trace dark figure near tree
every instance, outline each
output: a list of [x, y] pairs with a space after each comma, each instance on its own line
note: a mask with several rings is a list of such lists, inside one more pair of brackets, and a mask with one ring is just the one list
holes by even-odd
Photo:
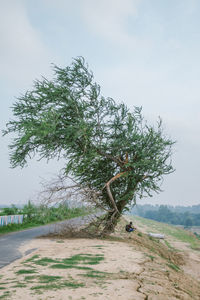
[[136, 229], [133, 225], [132, 227], [132, 222], [130, 222], [130, 223], [126, 225], [125, 229], [127, 232], [131, 232], [136, 230]]

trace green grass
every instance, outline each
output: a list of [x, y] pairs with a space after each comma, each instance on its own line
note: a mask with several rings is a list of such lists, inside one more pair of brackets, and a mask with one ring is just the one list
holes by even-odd
[[26, 284], [22, 283], [18, 282], [20, 283], [17, 283], [17, 284], [12, 287], [14, 288], [21, 288], [26, 287]]
[[[34, 255], [25, 261], [28, 267], [30, 267], [32, 263], [43, 266], [48, 266], [55, 269], [68, 269], [72, 268], [85, 271], [85, 274], [78, 274], [85, 277], [92, 278], [100, 280], [108, 276], [108, 273], [97, 271], [87, 265], [96, 265], [100, 263], [105, 257], [101, 254], [87, 254], [79, 254], [63, 259], [53, 259], [46, 257], [40, 258], [39, 255]], [[63, 276], [44, 275], [34, 274], [38, 272], [33, 269], [21, 269], [15, 272], [18, 275], [23, 275], [24, 279], [19, 281], [13, 281], [14, 285], [13, 288], [22, 288], [31, 283], [35, 285], [30, 288], [37, 293], [42, 293], [43, 290], [54, 290], [61, 289], [66, 287], [75, 289], [76, 288], [83, 287], [85, 283], [75, 281], [71, 276], [68, 276], [68, 280], [64, 280]]]
[[40, 283], [47, 283], [56, 281], [61, 279], [63, 277], [59, 276], [55, 276], [47, 275], [42, 275], [38, 277], [40, 278], [39, 279]]
[[177, 272], [180, 271], [180, 268], [176, 265], [172, 263], [170, 263], [166, 265], [169, 266], [169, 267]]
[[73, 265], [67, 265], [63, 264], [59, 263], [61, 264], [57, 264], [51, 265], [52, 270], [53, 269], [73, 269], [71, 268], [82, 270], [92, 270], [90, 269], [92, 268], [88, 267]]
[[6, 298], [9, 299], [6, 297], [10, 296], [10, 292], [9, 291], [5, 291], [3, 295], [0, 296], [0, 299], [4, 299]]
[[24, 261], [27, 262], [31, 262], [40, 257], [38, 256], [40, 255], [35, 255], [30, 258]]
[[91, 278], [106, 279], [104, 278], [108, 277], [109, 273], [97, 271], [95, 270], [90, 270], [90, 271], [84, 274], [80, 274], [78, 275]]
[[169, 224], [159, 222], [148, 219], [142, 218], [143, 217], [134, 216], [134, 220], [138, 221], [138, 222], [147, 226], [148, 226], [149, 231], [153, 231], [167, 235], [172, 237], [182, 242], [187, 243], [189, 244], [191, 248], [196, 249], [200, 248], [200, 243], [199, 241], [194, 235], [187, 231]]
[[54, 290], [61, 289], [65, 287], [71, 288], [75, 289], [80, 287], [84, 287], [84, 284], [83, 283], [79, 283], [74, 281], [70, 282], [71, 281], [62, 281], [64, 282], [56, 283], [58, 284], [53, 283], [45, 285], [38, 285], [31, 287], [31, 290], [41, 290], [39, 289], [46, 290], [52, 290], [52, 289]]
[[[36, 265], [45, 266], [50, 265], [51, 268], [56, 269], [68, 269], [73, 268], [81, 270], [91, 270], [91, 268], [84, 265], [95, 265], [99, 264], [103, 259], [104, 261], [104, 256], [101, 254], [95, 254], [97, 255], [89, 254], [78, 254], [61, 260], [57, 259], [53, 259], [46, 257], [38, 259], [40, 257], [37, 255], [35, 255], [25, 261], [27, 267], [33, 267], [27, 263], [31, 263], [30, 262], [35, 264]], [[17, 271], [17, 274], [22, 274], [35, 273], [35, 270], [24, 269]]]
[[103, 259], [104, 261], [104, 257], [103, 255], [99, 255], [83, 254], [79, 254], [63, 260], [63, 263], [67, 265], [76, 265], [80, 263], [94, 265], [99, 264]]
[[43, 258], [42, 258], [38, 260], [33, 260], [33, 263], [37, 265], [46, 266], [50, 263], [57, 263], [58, 261], [59, 260], [55, 260], [50, 258], [45, 257]]
[[36, 271], [31, 269], [22, 269], [18, 271], [15, 273], [19, 275], [24, 274], [29, 274], [36, 273]]
[[30, 281], [37, 278], [37, 276], [33, 275], [31, 276], [25, 276], [24, 279], [26, 281]]

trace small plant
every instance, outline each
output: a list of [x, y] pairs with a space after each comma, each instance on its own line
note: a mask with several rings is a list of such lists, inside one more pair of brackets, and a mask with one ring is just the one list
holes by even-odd
[[180, 268], [176, 265], [172, 263], [170, 263], [166, 265], [171, 268], [177, 272], [180, 271]]

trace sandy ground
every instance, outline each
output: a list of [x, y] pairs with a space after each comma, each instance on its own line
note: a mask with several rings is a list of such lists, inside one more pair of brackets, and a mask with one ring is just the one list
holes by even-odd
[[[88, 239], [36, 239], [22, 246], [20, 250], [24, 256], [23, 258], [1, 269], [0, 278], [0, 299], [9, 299], [13, 300], [24, 299], [28, 300], [33, 299], [44, 300], [48, 299], [67, 300], [99, 299], [150, 300], [173, 300], [181, 299], [185, 300], [189, 299], [196, 300], [200, 300], [200, 289], [199, 278], [200, 260], [199, 253], [190, 252], [190, 254], [184, 252], [184, 255], [190, 255], [192, 265], [185, 264], [179, 272], [173, 270], [163, 258], [147, 249], [137, 245], [136, 241], [139, 237], [135, 234], [123, 233], [124, 241], [114, 239], [110, 240]], [[71, 262], [70, 267], [63, 263], [65, 259], [72, 260], [75, 258], [78, 260]], [[52, 265], [60, 264], [62, 268], [53, 268]], [[186, 251], [187, 245], [177, 245], [185, 247], [184, 251]], [[26, 256], [27, 251], [33, 251]], [[195, 273], [191, 270], [195, 268]]]

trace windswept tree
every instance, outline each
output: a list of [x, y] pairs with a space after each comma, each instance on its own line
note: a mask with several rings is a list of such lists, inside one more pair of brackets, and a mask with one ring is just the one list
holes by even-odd
[[13, 133], [18, 134], [10, 146], [11, 151], [10, 158], [12, 167], [23, 166], [27, 165], [27, 160], [35, 155], [45, 159], [65, 158], [64, 176], [71, 176], [90, 196], [95, 194], [94, 200], [97, 206], [105, 208], [107, 212], [104, 218], [104, 233], [112, 231], [123, 211], [136, 202], [137, 197], [150, 196], [152, 192], [159, 192], [163, 176], [172, 172], [171, 158], [173, 142], [163, 133], [161, 120], [159, 119], [156, 126], [148, 125], [142, 115], [141, 108], [136, 107], [131, 112], [124, 103], [117, 104], [113, 99], [102, 96], [100, 87], [94, 80], [93, 75], [82, 57], [73, 60], [72, 65], [65, 68], [54, 66], [54, 79], [50, 80], [45, 78], [35, 81], [33, 89], [18, 98], [13, 107], [14, 119], [8, 122], [4, 134]]

